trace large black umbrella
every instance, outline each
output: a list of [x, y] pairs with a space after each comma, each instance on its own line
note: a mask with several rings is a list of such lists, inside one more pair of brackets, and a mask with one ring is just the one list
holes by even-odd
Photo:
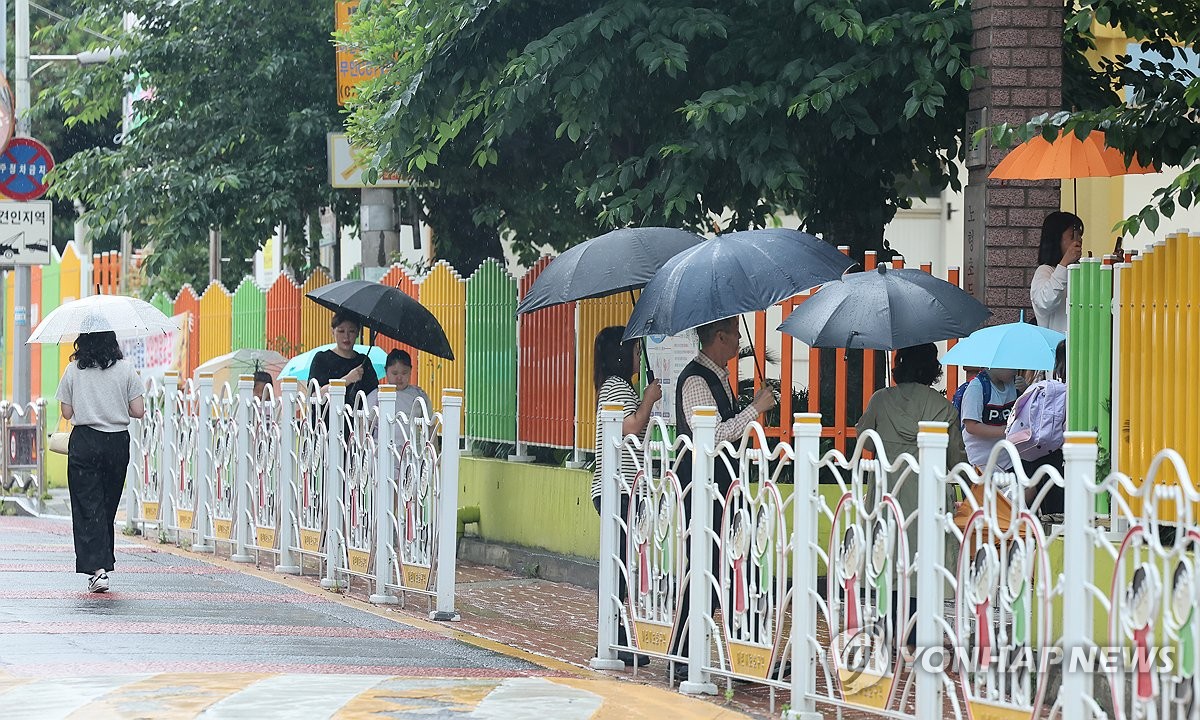
[[823, 285], [812, 297], [807, 299], [779, 326], [780, 330], [813, 347], [890, 350], [926, 343], [968, 336], [992, 314], [983, 304], [957, 286], [917, 269], [889, 269], [881, 264], [876, 270], [845, 275], [840, 280]]
[[749, 312], [765, 310], [776, 303], [839, 277], [853, 264], [852, 260], [829, 244], [807, 233], [785, 229], [765, 229], [731, 233], [709, 240], [680, 253], [667, 262], [643, 290], [626, 328], [625, 339], [654, 335], [673, 335], [704, 324]]
[[680, 229], [657, 227], [618, 229], [575, 246], [560, 254], [540, 273], [519, 305], [516, 313], [522, 314], [573, 301], [610, 295], [638, 289], [646, 285], [658, 270], [673, 256], [703, 241], [702, 237]]
[[374, 345], [374, 333], [380, 334], [437, 356], [453, 360], [454, 355], [443, 328], [430, 311], [399, 289], [378, 283], [359, 280], [342, 280], [324, 286], [307, 294], [308, 298], [329, 309], [355, 319], [364, 327], [372, 331], [371, 344]]

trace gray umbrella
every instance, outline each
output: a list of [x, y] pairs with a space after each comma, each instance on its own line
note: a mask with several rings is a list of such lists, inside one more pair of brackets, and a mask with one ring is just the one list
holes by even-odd
[[832, 348], [892, 350], [930, 342], [965, 337], [981, 325], [992, 314], [983, 304], [956, 286], [918, 269], [889, 270], [881, 264], [876, 270], [845, 275], [838, 281], [826, 284], [791, 313], [778, 329], [813, 347]]
[[765, 310], [776, 303], [839, 277], [853, 264], [852, 260], [829, 244], [807, 233], [785, 229], [766, 229], [731, 233], [709, 240], [679, 254], [667, 262], [643, 290], [626, 328], [625, 340], [650, 335], [672, 335], [711, 322], [749, 312]]
[[702, 237], [680, 229], [656, 227], [619, 229], [577, 245], [559, 255], [540, 273], [519, 305], [516, 313], [522, 314], [573, 301], [610, 295], [642, 288], [671, 257], [703, 241]]

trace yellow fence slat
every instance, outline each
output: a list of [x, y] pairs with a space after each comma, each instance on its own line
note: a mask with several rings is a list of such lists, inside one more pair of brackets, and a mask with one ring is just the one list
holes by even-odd
[[199, 339], [200, 345], [199, 362], [203, 363], [210, 359], [229, 353], [231, 349], [232, 315], [232, 296], [221, 283], [213, 281], [209, 285], [199, 300]]
[[[60, 305], [80, 298], [82, 276], [82, 263], [81, 256], [72, 240], [65, 246], [60, 263]], [[69, 358], [73, 351], [71, 344], [67, 343], [59, 346], [59, 368], [65, 368], [70, 362]]]
[[317, 269], [309, 277], [301, 288], [301, 342], [305, 351], [327, 344], [331, 342], [330, 323], [332, 312], [303, 296], [333, 281], [322, 269]]
[[577, 304], [577, 354], [575, 423], [576, 429], [575, 447], [582, 450], [593, 451], [595, 442], [596, 390], [592, 380], [594, 364], [594, 349], [595, 337], [603, 328], [611, 326], [625, 326], [632, 311], [632, 301], [627, 293], [582, 301]]
[[452, 361], [437, 357], [427, 352], [420, 353], [418, 361], [421, 387], [427, 392], [435, 408], [440, 411], [443, 391], [447, 388], [465, 389], [466, 286], [463, 280], [451, 266], [440, 260], [418, 286], [418, 299], [437, 319], [445, 331], [456, 360]]

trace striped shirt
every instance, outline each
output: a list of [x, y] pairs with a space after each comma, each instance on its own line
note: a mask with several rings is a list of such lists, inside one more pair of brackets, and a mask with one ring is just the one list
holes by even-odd
[[[635, 414], [640, 403], [640, 399], [636, 390], [628, 381], [617, 376], [610, 376], [605, 380], [598, 393], [597, 402], [595, 441], [596, 454], [590, 495], [594, 499], [601, 495], [601, 462], [603, 450], [601, 412], [606, 403], [620, 403], [624, 410], [624, 418], [628, 418]], [[626, 483], [632, 483], [637, 471], [633, 457], [622, 446], [620, 465]]]

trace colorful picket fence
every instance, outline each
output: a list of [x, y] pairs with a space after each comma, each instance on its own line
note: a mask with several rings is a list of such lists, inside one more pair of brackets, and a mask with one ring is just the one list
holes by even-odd
[[[517, 318], [514, 308], [551, 258], [542, 258], [520, 278], [514, 278], [500, 263], [486, 262], [466, 279], [444, 261], [436, 264], [422, 278], [413, 278], [403, 266], [392, 266], [380, 281], [414, 297], [435, 315], [446, 331], [456, 359], [444, 360], [383, 337], [377, 341], [383, 349], [406, 349], [413, 359], [413, 378], [436, 402], [446, 388], [465, 388], [464, 435], [476, 440], [592, 452], [596, 426], [595, 393], [592, 377], [594, 336], [605, 326], [626, 324], [634, 298], [623, 295], [571, 303]], [[185, 316], [190, 340], [179, 370], [188, 378], [201, 363], [237, 348], [266, 347], [291, 356], [330, 342], [329, 312], [303, 296], [333, 280], [320, 270], [302, 281], [283, 273], [264, 289], [248, 277], [229, 287], [217, 281], [200, 290], [185, 285], [174, 297], [159, 292], [149, 300], [166, 314]], [[784, 392], [777, 418], [799, 411], [822, 412], [825, 418], [825, 435], [839, 450], [854, 442], [854, 426], [871, 394], [884, 382], [882, 352], [814, 350], [774, 330], [807, 296], [796, 297], [767, 312], [746, 316], [757, 358], [753, 364], [786, 388], [808, 393], [805, 407], [797, 407], [791, 392]], [[33, 271], [41, 302], [34, 319], [81, 293], [82, 261], [72, 244], [48, 266]], [[34, 388], [51, 398], [70, 353], [65, 345], [56, 352], [43, 349], [34, 363]], [[120, 285], [120, 257], [113, 252], [92, 257], [90, 293], [116, 293]], [[767, 437], [789, 442], [791, 423], [767, 422]], [[730, 363], [733, 383], [749, 376], [750, 362]], [[11, 328], [13, 302], [11, 281], [6, 286], [4, 321]], [[957, 368], [948, 368], [946, 382], [950, 392], [958, 385]], [[6, 368], [12, 365], [11, 333], [5, 333]], [[874, 253], [867, 253], [866, 268], [875, 267]], [[7, 392], [11, 394], [11, 378], [5, 377]], [[947, 278], [957, 283], [957, 268]], [[798, 360], [808, 357], [807, 372]], [[763, 382], [754, 374], [755, 390]]]

